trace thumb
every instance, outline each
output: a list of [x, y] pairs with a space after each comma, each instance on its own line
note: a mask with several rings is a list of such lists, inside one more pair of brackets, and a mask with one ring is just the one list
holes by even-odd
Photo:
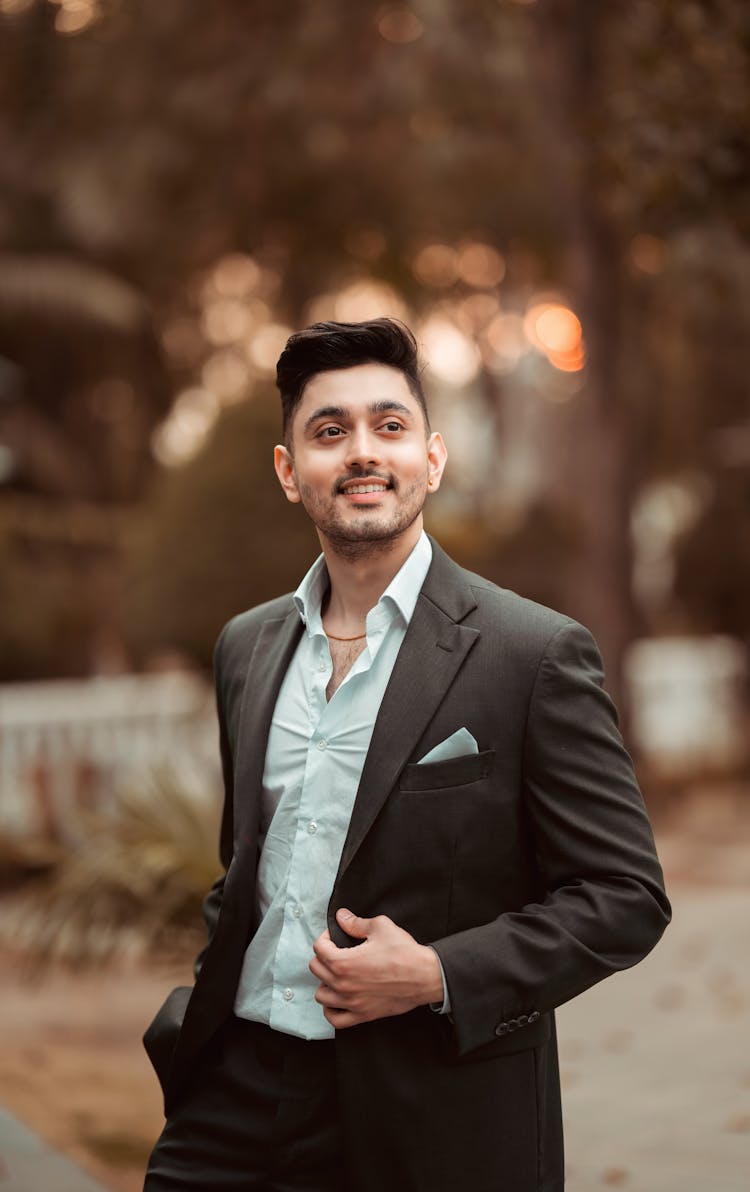
[[373, 920], [356, 916], [352, 912], [345, 908], [340, 908], [336, 913], [336, 918], [339, 925], [346, 933], [355, 938], [366, 939], [369, 935], [372, 928]]

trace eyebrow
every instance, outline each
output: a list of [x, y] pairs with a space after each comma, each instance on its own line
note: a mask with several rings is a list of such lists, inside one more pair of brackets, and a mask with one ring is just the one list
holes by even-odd
[[[328, 405], [317, 409], [309, 416], [304, 425], [305, 432], [314, 424], [324, 419], [330, 418], [343, 420], [350, 416], [350, 410], [346, 407], [334, 405]], [[396, 400], [388, 399], [382, 399], [368, 404], [367, 411], [371, 416], [387, 413], [398, 413], [408, 418], [413, 418], [413, 413], [409, 408]]]

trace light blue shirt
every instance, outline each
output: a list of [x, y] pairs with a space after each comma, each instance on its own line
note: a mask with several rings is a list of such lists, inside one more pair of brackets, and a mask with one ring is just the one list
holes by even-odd
[[332, 672], [332, 659], [321, 619], [321, 604], [330, 583], [323, 555], [314, 563], [293, 597], [305, 630], [284, 678], [274, 710], [263, 772], [261, 843], [256, 892], [260, 913], [260, 924], [246, 951], [233, 1010], [237, 1016], [266, 1023], [276, 1030], [307, 1039], [327, 1039], [335, 1034], [314, 997], [319, 982], [309, 970], [314, 942], [327, 925], [327, 910], [357, 791], [379, 708], [432, 558], [430, 541], [423, 532], [412, 552], [366, 619], [366, 645], [329, 702], [325, 694]]

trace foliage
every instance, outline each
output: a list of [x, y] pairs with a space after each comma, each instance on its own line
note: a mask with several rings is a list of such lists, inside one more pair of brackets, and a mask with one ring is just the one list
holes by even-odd
[[148, 951], [170, 954], [194, 948], [199, 938], [201, 900], [217, 875], [218, 801], [187, 793], [172, 777], [165, 773], [154, 776], [149, 788], [123, 797], [111, 817], [92, 819], [85, 840], [63, 853], [49, 878], [26, 885], [22, 894], [4, 903], [0, 917], [0, 938], [35, 962], [90, 963]]
[[[226, 252], [250, 253], [268, 275], [267, 318], [297, 326], [308, 316], [310, 300], [364, 274], [386, 281], [418, 311], [465, 297], [460, 287], [427, 284], [413, 264], [423, 246], [479, 237], [502, 252], [507, 269], [496, 295], [506, 308], [516, 295], [562, 289], [582, 319], [588, 359], [582, 392], [568, 404], [556, 452], [566, 471], [554, 518], [585, 531], [562, 603], [574, 592], [592, 606], [579, 612], [601, 634], [612, 621], [614, 654], [633, 630], [628, 522], [634, 494], [647, 479], [695, 465], [719, 480], [723, 465], [709, 447], [715, 431], [747, 421], [748, 302], [737, 273], [747, 261], [750, 116], [750, 9], [745, 0], [543, 0], [412, 0], [410, 5], [321, 0], [317, 3], [220, 0], [210, 6], [173, 1], [104, 0], [65, 32], [57, 4], [31, 0], [0, 13], [2, 187], [0, 218], [4, 249], [20, 258], [62, 255], [95, 270], [106, 293], [118, 282], [133, 291], [143, 333], [129, 338], [131, 371], [118, 349], [97, 382], [99, 395], [77, 393], [80, 357], [96, 356], [91, 341], [101, 303], [69, 302], [89, 310], [80, 339], [60, 312], [61, 333], [44, 324], [45, 352], [37, 353], [33, 326], [20, 347], [0, 342], [38, 381], [34, 401], [98, 445], [98, 492], [131, 493], [147, 472], [133, 457], [147, 452], [149, 421], [164, 400], [163, 366], [173, 390], [204, 383], [200, 369], [212, 348], [195, 301], [209, 271]], [[294, 584], [312, 550], [258, 458], [238, 485], [231, 425], [247, 449], [244, 407], [228, 414], [205, 458], [155, 484], [129, 556], [128, 633], [140, 656], [171, 643], [207, 661], [208, 644], [227, 615]], [[44, 634], [56, 622], [38, 582], [34, 587]], [[65, 630], [47, 636], [52, 668], [68, 665], [55, 650]], [[535, 569], [530, 540], [518, 574]], [[487, 423], [500, 423], [501, 385]], [[150, 339], [151, 312], [167, 359]], [[17, 669], [33, 672], [19, 643]], [[174, 328], [182, 328], [181, 351], [174, 350]], [[222, 474], [217, 441], [228, 461]]]
[[135, 522], [126, 555], [125, 614], [129, 642], [140, 657], [165, 646], [181, 650], [208, 667], [213, 645], [223, 623], [240, 611], [294, 588], [317, 553], [317, 541], [303, 512], [286, 501], [273, 473], [273, 446], [279, 437], [278, 396], [269, 389], [258, 389], [250, 400], [225, 411], [204, 451], [192, 461], [163, 475], [156, 491]]

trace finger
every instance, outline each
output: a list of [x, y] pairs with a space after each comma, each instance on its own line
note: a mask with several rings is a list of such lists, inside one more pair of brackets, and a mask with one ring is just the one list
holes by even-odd
[[331, 942], [331, 935], [327, 927], [317, 938], [314, 943], [313, 948], [325, 942]]
[[372, 931], [372, 927], [374, 920], [356, 916], [352, 912], [345, 908], [340, 908], [336, 913], [336, 918], [339, 925], [346, 933], [354, 938], [362, 939], [366, 939]]
[[341, 1010], [349, 1009], [346, 1004], [346, 997], [326, 984], [321, 984], [316, 991], [315, 996], [315, 1000], [321, 1005], [327, 1008]]
[[317, 958], [313, 958], [308, 967], [313, 974], [318, 980], [327, 985], [332, 985], [334, 981], [334, 975], [332, 971]]
[[350, 1027], [358, 1025], [368, 1019], [349, 1010], [326, 1007], [324, 1010], [324, 1015], [328, 1022], [337, 1030], [346, 1029]]
[[327, 960], [331, 960], [341, 951], [326, 932], [317, 939], [313, 946], [313, 950], [318, 959], [325, 963]]

